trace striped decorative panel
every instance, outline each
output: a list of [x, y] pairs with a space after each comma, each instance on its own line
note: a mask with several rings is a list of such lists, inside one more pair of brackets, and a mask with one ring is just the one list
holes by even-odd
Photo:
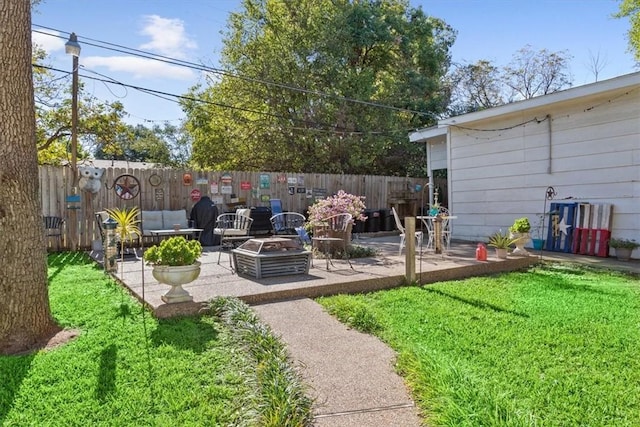
[[608, 257], [608, 244], [611, 232], [611, 221], [613, 210], [613, 205], [609, 204], [580, 204], [578, 207], [576, 227], [573, 237], [572, 251], [573, 253], [603, 257]]
[[577, 203], [554, 203], [550, 204], [549, 221], [547, 230], [547, 237], [545, 243], [545, 250], [570, 253], [572, 248], [573, 236], [575, 229], [575, 224], [577, 207]]

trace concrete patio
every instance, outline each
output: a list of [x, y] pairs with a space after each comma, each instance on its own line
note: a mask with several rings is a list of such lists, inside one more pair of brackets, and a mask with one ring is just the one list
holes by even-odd
[[[353, 244], [374, 248], [378, 251], [376, 257], [352, 259], [353, 269], [344, 260], [333, 260], [334, 266], [327, 270], [325, 259], [314, 259], [308, 274], [289, 275], [259, 279], [236, 274], [230, 266], [229, 253], [222, 253], [220, 264], [217, 263], [218, 247], [205, 247], [201, 259], [201, 274], [196, 281], [183, 286], [194, 298], [193, 302], [165, 304], [160, 297], [169, 290], [169, 286], [158, 283], [152, 276], [152, 267], [133, 257], [125, 258], [124, 263], [118, 262], [118, 270], [115, 276], [140, 300], [147, 304], [157, 317], [163, 318], [175, 316], [196, 314], [206, 307], [207, 301], [218, 296], [236, 296], [250, 305], [300, 298], [310, 298], [341, 293], [366, 292], [400, 286], [406, 283], [405, 253], [398, 257], [399, 239], [397, 235], [377, 235], [360, 236]], [[475, 244], [467, 242], [453, 242], [447, 254], [435, 254], [431, 251], [416, 256], [416, 278], [421, 284], [520, 269], [538, 261], [538, 256], [522, 257], [511, 257], [506, 260], [499, 260], [490, 254], [487, 262], [475, 261]], [[96, 252], [91, 255], [100, 262], [102, 253]]]

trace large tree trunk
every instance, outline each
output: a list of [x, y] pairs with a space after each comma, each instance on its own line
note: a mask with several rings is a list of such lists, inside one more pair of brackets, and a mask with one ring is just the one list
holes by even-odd
[[0, 0], [0, 211], [0, 354], [11, 354], [31, 349], [54, 334], [59, 330], [51, 315], [48, 298], [46, 254], [41, 204], [39, 195], [37, 157], [35, 138], [35, 121], [31, 59], [31, 21], [30, 0]]

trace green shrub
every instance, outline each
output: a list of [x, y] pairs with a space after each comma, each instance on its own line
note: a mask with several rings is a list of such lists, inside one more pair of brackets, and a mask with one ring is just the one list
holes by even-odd
[[632, 239], [627, 239], [621, 238], [619, 239], [615, 238], [611, 238], [609, 241], [609, 246], [613, 248], [620, 248], [635, 249], [639, 247], [640, 247], [639, 243]]
[[531, 227], [529, 220], [527, 217], [524, 217], [516, 219], [509, 229], [512, 233], [527, 233], [530, 231]]
[[498, 231], [493, 234], [489, 237], [488, 245], [500, 249], [504, 249], [509, 248], [509, 246], [513, 244], [517, 239], [511, 238], [508, 233], [503, 233], [502, 231]]
[[177, 236], [162, 241], [159, 245], [155, 245], [146, 250], [144, 257], [145, 260], [155, 265], [178, 266], [184, 266], [193, 264], [202, 254], [202, 247], [199, 241], [195, 240], [187, 240], [181, 236]]

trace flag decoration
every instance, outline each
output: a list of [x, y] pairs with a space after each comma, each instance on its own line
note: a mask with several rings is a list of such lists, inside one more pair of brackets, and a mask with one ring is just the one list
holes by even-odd
[[578, 204], [574, 202], [572, 203], [550, 203], [549, 222], [547, 229], [547, 237], [545, 243], [545, 250], [570, 253], [572, 248], [573, 237], [575, 226], [576, 213]]
[[572, 253], [602, 257], [607, 257], [609, 250], [609, 241], [611, 234], [611, 224], [613, 205], [609, 204], [592, 204], [582, 203], [578, 205], [575, 231], [573, 235], [572, 249]]

